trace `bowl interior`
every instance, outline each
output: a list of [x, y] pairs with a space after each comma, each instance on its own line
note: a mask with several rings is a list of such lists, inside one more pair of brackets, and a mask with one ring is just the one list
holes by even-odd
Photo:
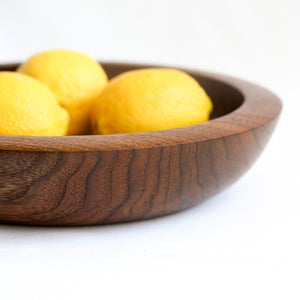
[[[211, 120], [225, 115], [230, 113], [238, 108], [242, 105], [244, 101], [244, 97], [238, 90], [231, 86], [221, 81], [216, 80], [206, 75], [208, 74], [203, 75], [198, 72], [193, 72], [188, 70], [184, 70], [196, 79], [201, 85], [205, 90], [212, 100], [214, 105], [213, 111], [211, 115]], [[101, 63], [107, 74], [110, 79], [119, 74], [123, 72], [135, 69], [147, 68], [148, 67], [154, 67], [147, 65], [142, 65], [115, 63]], [[12, 64], [10, 65], [4, 65], [0, 66], [0, 71], [5, 70], [9, 70], [14, 71], [18, 65], [16, 64]]]

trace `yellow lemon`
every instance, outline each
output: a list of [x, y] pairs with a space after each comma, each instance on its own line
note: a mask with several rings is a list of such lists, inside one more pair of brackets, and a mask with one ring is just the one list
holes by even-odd
[[68, 128], [69, 116], [67, 111], [61, 107], [59, 105], [53, 93], [45, 86], [38, 81], [30, 77], [14, 72], [0, 72], [0, 134], [17, 135], [40, 135], [55, 136], [66, 135]]
[[45, 52], [39, 53], [31, 57], [29, 60], [19, 67], [18, 72], [34, 77], [50, 88], [55, 95], [60, 105], [68, 110], [70, 116], [69, 135], [89, 134], [90, 128], [90, 112], [93, 101], [98, 98], [107, 81], [107, 75], [101, 66], [94, 60], [88, 56], [80, 53], [66, 50], [51, 50]]
[[212, 110], [212, 103], [210, 99], [198, 82], [186, 73], [175, 69], [151, 68], [125, 72], [112, 79], [107, 85], [94, 105], [92, 111], [91, 118], [94, 134], [112, 134], [142, 132], [161, 130], [187, 126], [207, 121]]

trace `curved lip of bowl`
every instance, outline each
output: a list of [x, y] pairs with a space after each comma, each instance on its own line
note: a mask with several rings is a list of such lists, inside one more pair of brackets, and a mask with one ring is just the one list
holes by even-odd
[[[228, 136], [244, 132], [251, 131], [268, 123], [277, 118], [281, 111], [282, 106], [281, 102], [277, 96], [268, 90], [260, 86], [243, 80], [228, 76], [214, 73], [182, 68], [178, 68], [192, 75], [200, 75], [213, 80], [222, 82], [232, 87], [242, 94], [244, 100], [240, 107], [230, 113], [203, 123], [190, 126], [158, 131], [122, 134], [104, 135], [60, 136], [32, 136], [10, 135], [0, 135], [0, 150], [33, 151], [63, 151], [67, 152], [86, 151], [124, 150], [170, 146], [178, 144], [184, 144], [222, 138]], [[167, 67], [165, 66], [159, 66], [125, 63], [104, 63], [107, 65], [118, 66], [143, 67]], [[2, 68], [6, 65], [0, 65]]]

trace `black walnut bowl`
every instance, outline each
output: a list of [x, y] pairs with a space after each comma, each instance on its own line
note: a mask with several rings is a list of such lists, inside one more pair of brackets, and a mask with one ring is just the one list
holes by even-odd
[[[210, 121], [200, 124], [181, 128], [152, 132], [127, 134], [54, 137], [16, 136], [0, 135], [0, 222], [5, 223], [36, 225], [86, 225], [115, 223], [146, 219], [169, 214], [186, 209], [223, 190], [234, 182], [247, 171], [261, 153], [275, 128], [281, 109], [281, 103], [277, 96], [264, 88], [242, 80], [221, 75], [188, 70], [183, 70], [190, 74], [204, 87], [214, 104], [214, 110]], [[144, 65], [109, 63], [102, 63], [104, 68], [110, 78], [120, 73], [128, 70], [149, 67]], [[18, 64], [0, 65], [0, 70], [15, 70]]]

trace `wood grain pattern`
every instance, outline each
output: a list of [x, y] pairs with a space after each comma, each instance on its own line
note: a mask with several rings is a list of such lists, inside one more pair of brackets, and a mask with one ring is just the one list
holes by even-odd
[[[197, 79], [204, 87], [214, 102], [214, 112], [209, 122], [182, 128], [154, 132], [130, 134], [97, 136], [51, 137], [0, 136], [0, 222], [33, 225], [80, 225], [103, 224], [139, 220], [169, 214], [186, 209], [219, 192], [234, 182], [249, 169], [261, 152], [268, 141], [276, 125], [281, 109], [281, 102], [274, 94], [256, 85], [230, 77], [202, 72], [185, 70]], [[148, 67], [143, 65], [104, 63], [104, 67], [110, 77], [127, 70]], [[0, 65], [0, 70], [14, 70], [18, 65]]]

